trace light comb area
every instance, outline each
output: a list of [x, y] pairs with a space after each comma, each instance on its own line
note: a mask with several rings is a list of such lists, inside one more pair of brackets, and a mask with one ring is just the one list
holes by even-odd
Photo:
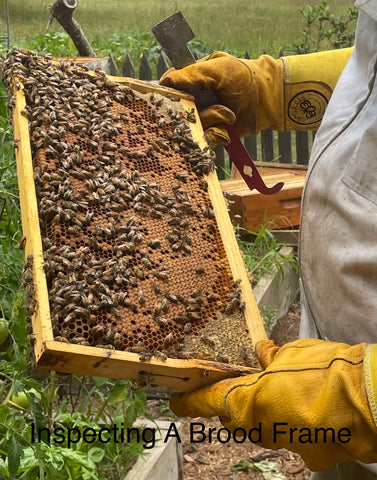
[[214, 169], [213, 154], [205, 142], [198, 115], [191, 97], [169, 89], [122, 77], [107, 77], [101, 72], [92, 72], [67, 60], [61, 61], [27, 51], [13, 49], [5, 59], [2, 74], [11, 94], [14, 124], [23, 231], [26, 239], [24, 279], [28, 297], [28, 313], [32, 320], [37, 366], [58, 371], [126, 379], [187, 390], [232, 376], [254, 372], [259, 367], [254, 350], [255, 343], [266, 336]]

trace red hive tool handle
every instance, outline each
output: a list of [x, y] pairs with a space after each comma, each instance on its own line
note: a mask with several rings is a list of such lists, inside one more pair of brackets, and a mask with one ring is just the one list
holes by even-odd
[[[230, 144], [224, 147], [246, 183], [251, 190], [255, 189], [262, 194], [267, 195], [271, 195], [279, 192], [285, 184], [283, 182], [279, 182], [272, 187], [268, 187], [265, 183], [253, 161], [237, 134], [233, 126], [231, 125], [225, 125], [227, 131], [230, 138]], [[251, 168], [251, 175], [245, 172], [245, 167]]]

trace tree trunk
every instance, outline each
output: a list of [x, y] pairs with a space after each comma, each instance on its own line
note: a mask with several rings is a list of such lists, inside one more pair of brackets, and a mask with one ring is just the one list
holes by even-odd
[[87, 56], [92, 57], [96, 56], [79, 24], [73, 17], [73, 12], [78, 5], [78, 0], [56, 0], [50, 7], [51, 17], [53, 17], [57, 20], [70, 36], [78, 50], [80, 56]]

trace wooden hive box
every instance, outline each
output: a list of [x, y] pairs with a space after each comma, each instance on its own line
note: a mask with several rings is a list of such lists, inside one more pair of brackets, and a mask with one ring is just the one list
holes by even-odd
[[272, 195], [263, 195], [255, 190], [250, 190], [242, 178], [238, 175], [234, 178], [220, 182], [222, 190], [229, 202], [229, 207], [230, 215], [234, 223], [247, 230], [253, 232], [260, 230], [261, 226], [265, 224], [266, 220], [272, 224], [274, 229], [288, 228], [300, 225], [301, 205], [301, 199], [307, 171], [307, 167], [300, 165], [277, 164], [256, 162], [257, 167], [263, 179], [268, 186], [272, 186], [281, 181], [285, 182], [282, 190], [276, 194]]
[[6, 59], [3, 76], [13, 99], [14, 134], [17, 144], [16, 154], [26, 261], [24, 276], [33, 331], [36, 366], [61, 372], [134, 380], [142, 384], [163, 385], [185, 392], [228, 377], [256, 372], [259, 366], [253, 351], [255, 342], [267, 338], [217, 178], [192, 98], [173, 91], [129, 78], [110, 77], [26, 51], [12, 50]]

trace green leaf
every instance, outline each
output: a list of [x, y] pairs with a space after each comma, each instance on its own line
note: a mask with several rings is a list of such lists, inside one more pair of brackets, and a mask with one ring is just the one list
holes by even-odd
[[276, 462], [272, 462], [265, 460], [261, 461], [253, 464], [254, 469], [255, 469], [263, 474], [263, 477], [267, 480], [288, 480], [287, 477], [282, 474], [277, 463]]
[[0, 423], [4, 423], [10, 411], [9, 407], [7, 405], [1, 404], [0, 407]]
[[242, 460], [232, 465], [231, 468], [232, 471], [247, 471], [251, 468], [253, 467], [253, 463], [246, 461]]
[[10, 443], [9, 447], [7, 461], [8, 459], [8, 470], [10, 477], [12, 480], [16, 478], [17, 472], [20, 465], [21, 459], [23, 455], [23, 448], [21, 444], [17, 441], [15, 436], [11, 436]]
[[30, 469], [34, 469], [38, 467], [38, 459], [36, 455], [36, 451], [31, 447], [28, 447], [24, 449], [23, 456], [21, 460], [19, 471], [24, 471], [27, 469], [32, 470]]
[[102, 461], [104, 457], [105, 453], [106, 452], [102, 449], [98, 447], [93, 447], [88, 451], [88, 455], [89, 459], [95, 463], [98, 463]]
[[105, 378], [101, 377], [94, 377], [95, 386], [99, 388], [104, 386], [109, 381]]
[[126, 411], [124, 415], [124, 427], [127, 428], [131, 427], [137, 417], [137, 410], [134, 403], [132, 403], [127, 406]]
[[78, 466], [82, 466], [92, 470], [96, 468], [95, 465], [89, 457], [83, 452], [65, 448], [60, 449], [61, 454], [65, 461], [65, 464]]
[[44, 453], [44, 462], [51, 464], [57, 471], [62, 471], [64, 468], [65, 464], [65, 460], [63, 455], [62, 454], [62, 449], [58, 447], [46, 447], [43, 449]]
[[120, 402], [126, 400], [129, 394], [129, 382], [118, 380], [115, 384], [114, 386], [109, 393], [108, 400], [108, 405], [112, 405]]

